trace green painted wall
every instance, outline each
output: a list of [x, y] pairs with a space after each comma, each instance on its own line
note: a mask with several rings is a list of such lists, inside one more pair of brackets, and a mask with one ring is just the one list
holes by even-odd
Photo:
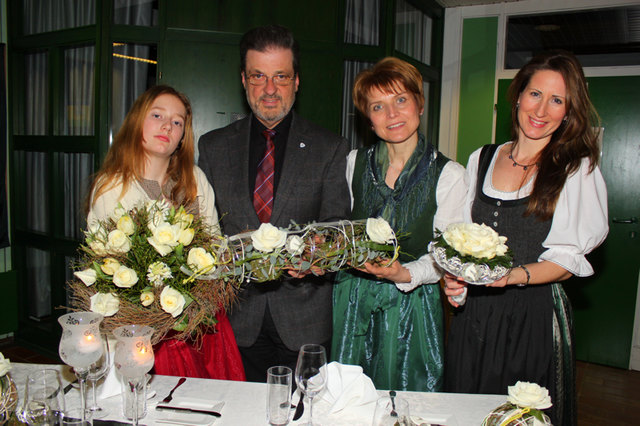
[[461, 71], [458, 134], [457, 161], [465, 166], [469, 156], [474, 150], [483, 145], [491, 142], [493, 117], [495, 72], [496, 68], [496, 50], [498, 26], [498, 17], [490, 17], [486, 18], [479, 18], [465, 19], [463, 25], [463, 34], [461, 54]]
[[[593, 77], [588, 79], [591, 98], [600, 116], [604, 128], [601, 167], [607, 185], [610, 230], [606, 242], [587, 257], [596, 272], [591, 278], [571, 278], [563, 285], [573, 304], [576, 336], [576, 357], [581, 360], [624, 368], [628, 368], [632, 338], [638, 280], [640, 252], [640, 224], [614, 224], [612, 218], [640, 217], [640, 170], [637, 166], [640, 162], [640, 80], [640, 76], [623, 77]], [[496, 123], [496, 139], [499, 143], [509, 140], [510, 110], [505, 96], [510, 80], [500, 80], [498, 84], [498, 113]]]

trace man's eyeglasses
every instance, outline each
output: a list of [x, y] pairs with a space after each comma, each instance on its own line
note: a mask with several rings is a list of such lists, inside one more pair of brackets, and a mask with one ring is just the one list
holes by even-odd
[[253, 73], [255, 74], [250, 74], [246, 77], [251, 85], [260, 86], [265, 85], [270, 78], [274, 84], [280, 86], [284, 86], [289, 85], [294, 78], [294, 76], [286, 74], [276, 74], [270, 77], [267, 76], [265, 74], [257, 73]]

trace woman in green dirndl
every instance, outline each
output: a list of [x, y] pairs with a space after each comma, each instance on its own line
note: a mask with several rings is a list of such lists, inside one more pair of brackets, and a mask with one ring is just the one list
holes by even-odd
[[334, 289], [334, 331], [332, 345], [332, 358], [342, 363], [361, 365], [377, 388], [422, 391], [439, 391], [442, 387], [444, 325], [439, 283], [441, 272], [426, 249], [435, 229], [444, 229], [448, 224], [462, 221], [461, 213], [467, 189], [464, 168], [438, 152], [418, 130], [424, 105], [423, 82], [419, 71], [407, 62], [392, 57], [381, 60], [374, 67], [359, 74], [354, 85], [353, 97], [356, 108], [370, 120], [373, 129], [380, 140], [374, 146], [352, 151], [348, 157], [347, 174], [352, 196], [352, 219], [383, 217], [398, 235], [407, 235], [400, 240], [401, 252], [399, 259], [388, 266], [366, 265], [361, 271], [339, 272]]

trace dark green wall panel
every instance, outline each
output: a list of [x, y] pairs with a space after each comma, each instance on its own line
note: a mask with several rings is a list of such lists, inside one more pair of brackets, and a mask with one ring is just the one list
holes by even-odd
[[494, 91], [496, 60], [496, 51], [498, 20], [497, 16], [496, 17], [482, 18], [465, 19], [463, 25], [463, 36], [461, 56], [460, 104], [459, 109], [457, 161], [465, 166], [469, 156], [474, 150], [483, 145], [491, 142], [493, 119]]

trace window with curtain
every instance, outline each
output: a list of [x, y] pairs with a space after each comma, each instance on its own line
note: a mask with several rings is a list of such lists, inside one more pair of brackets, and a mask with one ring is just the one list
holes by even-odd
[[158, 0], [114, 0], [114, 24], [141, 26], [156, 26], [158, 22]]
[[23, 0], [23, 30], [25, 35], [65, 29], [90, 25], [95, 24], [97, 2], [94, 0]]
[[380, 17], [380, 0], [346, 0], [345, 27], [344, 38], [344, 42], [349, 43], [367, 45], [379, 45]]
[[356, 110], [352, 97], [352, 90], [356, 76], [363, 70], [371, 67], [375, 64], [370, 62], [344, 61], [344, 86], [342, 105], [342, 136], [349, 140], [353, 149], [371, 144], [376, 138], [371, 130], [368, 119]]
[[433, 25], [433, 20], [423, 12], [419, 10], [404, 0], [396, 0], [395, 39], [395, 49], [427, 65], [431, 65], [431, 48]]

